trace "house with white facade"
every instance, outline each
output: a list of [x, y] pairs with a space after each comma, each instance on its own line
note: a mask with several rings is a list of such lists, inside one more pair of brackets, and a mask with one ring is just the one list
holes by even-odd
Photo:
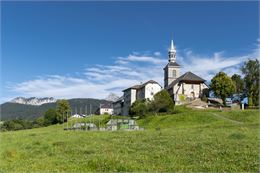
[[208, 87], [206, 84], [204, 79], [191, 72], [187, 72], [181, 75], [180, 70], [180, 66], [176, 61], [176, 50], [172, 39], [171, 41], [171, 45], [168, 54], [168, 64], [165, 66], [164, 71], [164, 89], [166, 89], [174, 100], [176, 104], [180, 104], [184, 101], [189, 100], [193, 100], [202, 96], [203, 90], [208, 89]]
[[124, 90], [123, 89], [124, 94], [123, 96], [124, 102], [123, 104], [122, 115], [129, 115], [129, 111], [130, 107], [136, 100], [141, 99], [153, 100], [153, 96], [160, 91], [161, 91], [162, 88], [160, 84], [155, 81], [151, 80], [148, 81], [140, 85], [135, 85]]
[[75, 113], [77, 114], [75, 114], [70, 117], [75, 118], [82, 118], [86, 117], [82, 115]]
[[102, 115], [107, 114], [112, 115], [113, 113], [113, 108], [112, 104], [101, 104], [99, 110], [99, 114]]

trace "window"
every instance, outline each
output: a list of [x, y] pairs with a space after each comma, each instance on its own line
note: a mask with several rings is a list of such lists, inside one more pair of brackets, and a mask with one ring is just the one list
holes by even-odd
[[192, 84], [191, 87], [191, 89], [194, 89], [194, 84]]
[[176, 78], [176, 70], [173, 70], [173, 72], [172, 77]]
[[171, 54], [171, 58], [173, 58], [173, 56], [175, 55]]

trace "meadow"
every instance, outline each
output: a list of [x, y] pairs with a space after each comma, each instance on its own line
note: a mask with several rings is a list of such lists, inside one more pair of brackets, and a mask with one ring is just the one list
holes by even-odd
[[[1, 159], [0, 166], [0, 172], [174, 172], [178, 171], [185, 172], [259, 172], [259, 114], [258, 110], [230, 111], [206, 110], [196, 110], [184, 108], [179, 108], [178, 113], [171, 115], [167, 115], [147, 116], [146, 118], [138, 120], [138, 124], [146, 130], [140, 131], [67, 131], [63, 130], [64, 125], [55, 125], [47, 127], [34, 129], [0, 133], [1, 145], [0, 155]], [[95, 117], [94, 119], [104, 125], [109, 116]], [[90, 121], [87, 118], [83, 121]], [[70, 120], [71, 123], [77, 120]]]

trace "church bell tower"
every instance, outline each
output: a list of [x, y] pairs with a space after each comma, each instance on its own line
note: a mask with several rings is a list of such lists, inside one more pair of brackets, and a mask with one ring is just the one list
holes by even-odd
[[180, 65], [176, 63], [176, 49], [173, 40], [171, 40], [171, 44], [168, 53], [168, 61], [169, 61], [167, 65], [165, 66], [164, 71], [164, 88], [167, 89], [170, 84], [180, 76]]

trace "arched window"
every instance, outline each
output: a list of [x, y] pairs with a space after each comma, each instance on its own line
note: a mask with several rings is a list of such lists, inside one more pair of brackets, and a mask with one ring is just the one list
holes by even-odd
[[172, 75], [175, 79], [176, 77], [176, 70], [171, 71], [173, 72]]

